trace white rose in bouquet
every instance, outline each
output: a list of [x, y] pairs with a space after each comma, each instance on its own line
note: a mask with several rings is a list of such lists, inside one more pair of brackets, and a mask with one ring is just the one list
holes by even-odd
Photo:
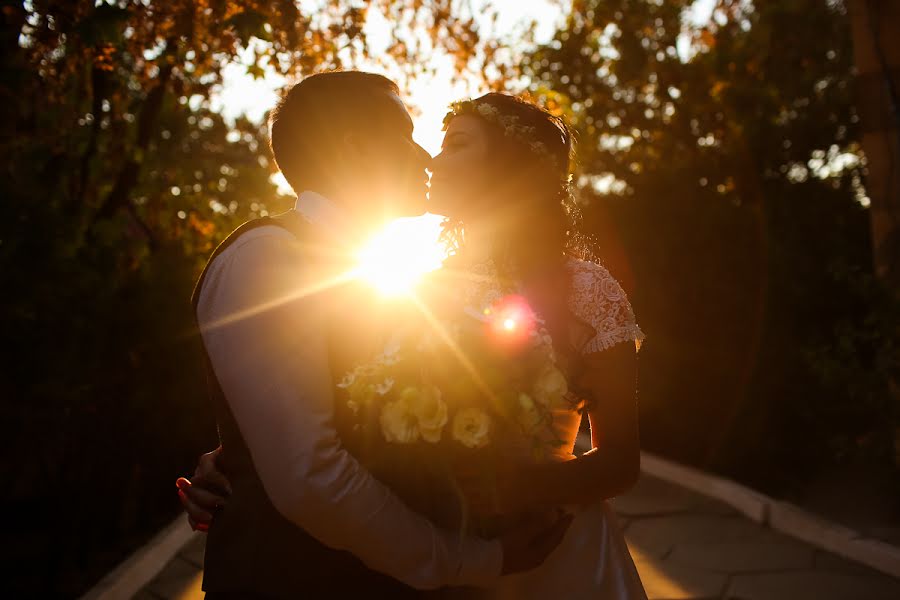
[[568, 392], [568, 385], [565, 375], [554, 365], [548, 364], [542, 371], [535, 382], [533, 391], [535, 398], [545, 406], [552, 407], [558, 404]]
[[520, 393], [518, 398], [519, 408], [519, 422], [524, 429], [529, 432], [535, 431], [542, 421], [541, 413], [533, 398], [529, 395], [524, 393]]
[[402, 396], [399, 399], [387, 402], [383, 407], [380, 416], [380, 421], [382, 432], [386, 441], [407, 444], [417, 441], [420, 433], [416, 416], [408, 400]]
[[410, 391], [409, 400], [416, 418], [420, 434], [425, 441], [432, 443], [436, 443], [440, 441], [443, 429], [448, 420], [448, 408], [442, 397], [441, 390], [433, 385], [421, 390], [410, 388], [404, 391], [404, 396]]
[[462, 444], [470, 448], [481, 448], [486, 446], [489, 442], [491, 422], [490, 416], [484, 411], [475, 407], [469, 407], [460, 410], [453, 419], [452, 430], [453, 437]]

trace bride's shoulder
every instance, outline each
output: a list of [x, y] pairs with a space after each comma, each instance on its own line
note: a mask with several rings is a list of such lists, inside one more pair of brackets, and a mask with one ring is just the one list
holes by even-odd
[[566, 260], [566, 265], [571, 277], [570, 301], [580, 300], [597, 302], [601, 300], [612, 302], [627, 301], [627, 296], [619, 283], [604, 266], [595, 262], [571, 257]]
[[633, 309], [623, 288], [604, 266], [595, 262], [570, 257], [565, 264], [571, 276], [571, 284], [568, 301], [569, 307], [573, 314], [593, 327], [597, 335], [590, 340], [584, 349], [585, 353], [601, 351], [623, 341], [634, 341], [638, 347], [645, 336], [637, 325]]

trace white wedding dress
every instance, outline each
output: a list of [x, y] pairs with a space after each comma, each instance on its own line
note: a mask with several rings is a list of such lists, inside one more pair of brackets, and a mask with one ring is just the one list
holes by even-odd
[[[494, 588], [464, 594], [468, 600], [474, 597], [496, 600], [646, 600], [646, 595], [612, 508], [605, 500], [574, 509], [575, 517], [563, 540], [540, 567], [525, 573], [502, 577]], [[597, 334], [582, 348], [582, 353], [600, 352], [620, 343], [634, 343], [639, 348], [644, 335], [636, 323], [632, 308], [622, 288], [602, 265], [570, 258], [566, 264], [572, 276], [572, 286], [568, 304], [573, 314], [593, 327]], [[553, 425], [559, 437], [567, 442], [560, 450], [556, 460], [572, 460], [582, 415], [575, 410], [559, 410], [554, 414]], [[473, 266], [474, 282], [495, 280], [488, 265]], [[472, 293], [484, 297], [484, 288]]]

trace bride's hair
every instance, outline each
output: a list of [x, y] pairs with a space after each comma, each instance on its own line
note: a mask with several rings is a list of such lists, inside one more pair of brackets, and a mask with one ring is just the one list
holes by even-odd
[[[575, 142], [573, 133], [565, 120], [520, 97], [499, 93], [490, 93], [469, 102], [456, 104], [444, 123], [463, 112], [481, 117], [489, 126], [489, 154], [490, 182], [483, 201], [488, 204], [492, 219], [510, 226], [496, 228], [501, 232], [495, 242], [494, 260], [501, 275], [523, 283], [525, 292], [535, 309], [546, 321], [559, 351], [571, 350], [568, 343], [570, 317], [567, 304], [571, 283], [565, 258], [580, 254], [578, 238], [575, 234], [577, 222], [577, 210], [571, 194], [571, 172]], [[465, 242], [464, 223], [449, 221], [445, 224], [445, 237], [452, 246], [461, 247]]]

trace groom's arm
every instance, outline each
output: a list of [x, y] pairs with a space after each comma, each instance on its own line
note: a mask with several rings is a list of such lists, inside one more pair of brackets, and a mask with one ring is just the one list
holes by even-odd
[[318, 284], [289, 236], [280, 230], [260, 229], [246, 234], [216, 260], [208, 274], [198, 309], [203, 338], [219, 382], [242, 433], [266, 491], [277, 510], [326, 545], [351, 552], [369, 566], [417, 588], [434, 588], [446, 585], [476, 585], [490, 583], [500, 574], [503, 558], [499, 542], [468, 538], [436, 528], [429, 520], [407, 508], [402, 501], [361, 466], [343, 447], [334, 427], [333, 382], [328, 362], [323, 295], [311, 291]]

